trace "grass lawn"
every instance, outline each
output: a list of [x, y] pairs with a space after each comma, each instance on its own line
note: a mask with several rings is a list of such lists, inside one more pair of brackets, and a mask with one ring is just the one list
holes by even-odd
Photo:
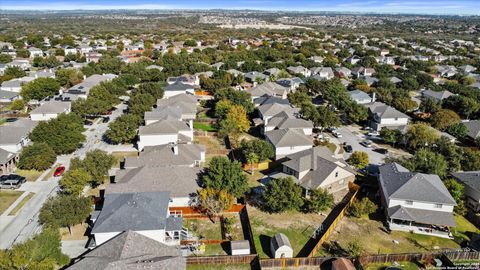
[[328, 141], [320, 142], [319, 140], [318, 145], [321, 146], [326, 146], [332, 153], [336, 153], [335, 152], [337, 148], [337, 146], [333, 143]]
[[[341, 247], [345, 247], [350, 241], [355, 240], [361, 243], [366, 254], [382, 254], [395, 253], [422, 252], [434, 250], [438, 248], [458, 248], [461, 246], [454, 241], [449, 239], [431, 236], [415, 234], [407, 232], [393, 231], [389, 233], [385, 231], [382, 223], [383, 219], [383, 214], [377, 214], [374, 219], [362, 218], [344, 217], [328, 240], [331, 242], [336, 241]], [[472, 227], [466, 225], [463, 219], [459, 219], [464, 223], [460, 227], [459, 232], [467, 230]], [[324, 249], [318, 255], [325, 255], [330, 252]], [[393, 242], [398, 240], [398, 244]]]
[[221, 224], [219, 220], [214, 223], [209, 219], [183, 219], [183, 226], [188, 229], [189, 233], [193, 234], [200, 239], [211, 240], [222, 240], [221, 228]]
[[208, 256], [225, 255], [229, 255], [225, 251], [221, 244], [207, 244], [209, 245], [205, 245], [205, 252], [200, 256]]
[[0, 121], [0, 125], [3, 125], [6, 121], [6, 119], [5, 118], [1, 118]]
[[230, 264], [226, 265], [222, 264], [218, 264], [212, 265], [214, 264], [210, 265], [187, 265], [187, 270], [250, 270], [251, 268], [252, 267], [248, 264]]
[[239, 214], [233, 213], [228, 213], [230, 214], [225, 214], [224, 217], [227, 218], [234, 220], [234, 222], [231, 227], [232, 229], [230, 233], [230, 236], [232, 240], [242, 240], [244, 239], [242, 227], [240, 219]]
[[85, 233], [88, 228], [88, 224], [86, 223], [82, 223], [84, 224], [78, 224], [72, 227], [71, 228], [72, 233], [70, 235], [68, 228], [64, 227], [60, 228], [61, 238], [63, 240], [85, 240], [89, 238], [85, 234]]
[[113, 167], [116, 168], [120, 168], [120, 164], [123, 160], [125, 157], [130, 156], [128, 157], [134, 156], [138, 156], [138, 152], [134, 151], [115, 151], [110, 154], [116, 158], [116, 162]]
[[278, 214], [273, 214], [265, 213], [254, 207], [249, 206], [248, 210], [253, 233], [254, 235], [255, 246], [260, 257], [261, 258], [270, 258], [270, 239], [277, 233], [283, 233], [288, 237], [293, 249], [295, 255], [302, 249], [318, 226], [322, 223], [326, 216], [315, 214], [305, 214], [295, 211]]
[[30, 170], [25, 170], [17, 169], [14, 173], [22, 176], [25, 177], [27, 181], [36, 181], [38, 178], [43, 172], [44, 171]]
[[10, 213], [7, 214], [10, 216], [15, 216], [20, 209], [36, 194], [32, 192], [31, 191], [28, 195], [23, 198], [21, 202], [14, 207]]
[[3, 212], [23, 194], [23, 191], [14, 191], [7, 190], [3, 191], [0, 191], [0, 214], [3, 214]]
[[248, 181], [249, 187], [256, 187], [260, 185], [260, 184], [259, 180], [263, 178], [266, 174], [265, 174], [260, 170], [254, 170], [254, 174], [253, 175], [249, 172], [247, 173], [246, 171], [245, 174], [247, 175], [247, 179]]
[[216, 132], [218, 129], [213, 125], [208, 123], [200, 122], [194, 122], [193, 125], [194, 129], [200, 130], [208, 132]]
[[454, 236], [457, 243], [460, 243], [465, 240], [470, 240], [468, 233], [480, 233], [480, 231], [476, 226], [471, 223], [464, 217], [459, 215], [455, 215], [455, 221], [457, 225], [456, 227], [451, 230], [451, 231]]
[[[364, 267], [365, 270], [382, 270], [386, 268], [387, 267], [393, 266], [393, 264], [391, 263], [375, 263], [373, 264], [369, 264], [365, 266]], [[403, 262], [398, 262], [401, 269], [406, 270], [415, 270], [419, 269], [419, 266], [414, 263], [405, 261]]]
[[225, 151], [226, 149], [225, 145], [223, 143], [220, 139], [215, 136], [196, 136], [195, 139], [195, 143], [202, 144], [206, 146], [206, 155], [213, 154], [219, 155], [218, 152], [221, 151]]

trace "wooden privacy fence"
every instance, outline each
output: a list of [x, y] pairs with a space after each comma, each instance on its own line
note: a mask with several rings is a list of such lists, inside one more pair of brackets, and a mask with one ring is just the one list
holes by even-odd
[[[209, 218], [209, 217], [196, 208], [188, 206], [184, 207], [169, 207], [169, 212], [174, 212], [181, 213], [181, 215], [185, 218]], [[229, 209], [224, 210], [222, 213], [239, 213], [245, 206], [246, 205], [240, 204], [235, 204]]]
[[290, 258], [268, 259], [259, 259], [259, 263], [262, 269], [265, 268], [292, 268], [310, 266], [319, 266], [326, 261], [332, 259], [328, 257], [298, 257], [296, 258]]
[[191, 257], [187, 257], [186, 260], [187, 261], [187, 265], [208, 264], [248, 264], [252, 263], [252, 261], [256, 259], [257, 255], [239, 255], [231, 256], [225, 255], [223, 256], [207, 256]]
[[[338, 213], [336, 217], [328, 224], [329, 217], [327, 217], [326, 222], [328, 225], [327, 229], [323, 228], [324, 230], [322, 236], [317, 240], [315, 237], [313, 241], [317, 241], [311, 251], [309, 252], [307, 257], [311, 257], [315, 256], [322, 247], [323, 243], [325, 243], [335, 229], [338, 224], [342, 219], [346, 213], [348, 208], [354, 201], [357, 195], [360, 188], [359, 186], [355, 184], [350, 182], [349, 185], [350, 192], [346, 196], [343, 201], [344, 205], [339, 207], [342, 208], [337, 209]], [[335, 215], [334, 211], [329, 215]]]
[[480, 260], [480, 252], [472, 252], [461, 250], [459, 251], [442, 251], [426, 253], [412, 253], [390, 254], [384, 254], [367, 256], [363, 256], [359, 257], [360, 264], [365, 265], [373, 263], [387, 263], [403, 261], [430, 261], [434, 259], [434, 258], [443, 254], [452, 261], [463, 260]]

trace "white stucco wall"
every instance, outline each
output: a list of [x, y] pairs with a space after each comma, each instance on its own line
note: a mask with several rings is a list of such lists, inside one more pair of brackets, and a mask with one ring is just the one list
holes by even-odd
[[151, 230], [135, 231], [138, 233], [145, 236], [162, 243], [166, 242], [165, 241], [165, 230], [161, 229], [159, 230]]
[[282, 258], [282, 253], [284, 258], [292, 258], [293, 256], [293, 251], [290, 247], [286, 246], [281, 246], [283, 247], [279, 247], [276, 251], [272, 251], [273, 254], [274, 252], [274, 258]]
[[176, 143], [178, 140], [178, 134], [164, 134], [160, 135], [141, 135], [139, 136], [138, 147], [141, 152], [145, 146], [149, 146], [164, 145], [170, 143]]
[[390, 199], [388, 207], [393, 207], [398, 205], [402, 205], [406, 207], [425, 210], [430, 210], [444, 212], [453, 212], [453, 205], [447, 205], [443, 204], [441, 208], [435, 208], [435, 204], [433, 203], [423, 202], [413, 201], [412, 205], [407, 204], [405, 200]]
[[280, 147], [276, 148], [275, 146], [275, 155], [276, 159], [279, 159], [284, 157], [287, 155], [295, 153], [312, 148], [312, 145], [305, 145], [303, 146], [285, 147]]
[[121, 233], [122, 232], [110, 232], [108, 233], [95, 233], [94, 235], [96, 246], [98, 246], [111, 239], [117, 235]]
[[384, 118], [380, 119], [380, 124], [383, 125], [390, 125], [394, 126], [407, 125], [409, 119], [407, 118], [397, 118], [399, 119], [391, 118]]
[[30, 116], [31, 120], [36, 121], [46, 121], [51, 119], [59, 117], [58, 116], [58, 114], [42, 114], [38, 113], [40, 114], [30, 114]]

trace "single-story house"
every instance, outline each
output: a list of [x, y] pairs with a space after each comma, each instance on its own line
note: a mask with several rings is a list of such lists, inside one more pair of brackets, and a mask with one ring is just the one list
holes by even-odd
[[177, 82], [167, 85], [169, 86], [164, 87], [164, 97], [167, 98], [172, 97], [176, 95], [183, 94], [188, 94], [186, 93], [193, 95], [195, 94], [195, 89], [193, 85], [177, 81]]
[[[358, 90], [349, 91], [348, 93], [353, 101], [358, 104], [366, 104], [370, 103], [375, 102], [375, 96], [371, 96], [363, 91], [356, 89]], [[375, 94], [376, 93], [372, 94], [375, 95]]]
[[30, 112], [30, 119], [34, 121], [46, 121], [51, 119], [56, 118], [63, 113], [67, 114], [71, 112], [71, 102], [67, 101], [50, 100], [42, 104]]

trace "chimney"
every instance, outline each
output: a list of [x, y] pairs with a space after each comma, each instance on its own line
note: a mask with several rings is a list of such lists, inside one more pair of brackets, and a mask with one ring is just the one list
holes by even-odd
[[174, 155], [178, 155], [178, 144], [174, 144], [172, 147], [172, 148]]
[[376, 94], [377, 93], [373, 92], [371, 101], [373, 104], [376, 100]]

